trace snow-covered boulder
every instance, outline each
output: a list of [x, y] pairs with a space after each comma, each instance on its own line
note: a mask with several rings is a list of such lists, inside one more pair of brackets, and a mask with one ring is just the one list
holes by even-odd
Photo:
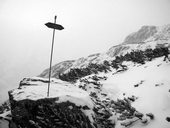
[[[16, 126], [22, 128], [50, 128], [54, 127], [69, 128], [73, 127], [76, 128], [91, 128], [95, 127], [95, 123], [93, 119], [95, 116], [93, 112], [93, 109], [94, 105], [87, 92], [82, 90], [75, 86], [66, 82], [62, 82], [61, 80], [52, 79], [50, 89], [50, 95], [51, 96], [47, 97], [47, 79], [45, 79], [34, 77], [36, 78], [26, 78], [20, 82], [22, 83], [18, 89], [16, 89], [9, 91], [9, 97], [11, 105], [11, 109], [12, 119]], [[28, 84], [23, 84], [26, 83]]]

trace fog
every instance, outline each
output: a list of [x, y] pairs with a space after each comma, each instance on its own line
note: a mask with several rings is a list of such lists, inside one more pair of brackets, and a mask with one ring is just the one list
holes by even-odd
[[55, 40], [53, 60], [53, 64], [66, 60], [78, 59], [80, 57], [99, 52], [104, 52], [112, 46], [121, 43], [127, 35], [137, 30], [144, 25], [156, 25], [160, 26], [170, 23], [170, 0], [70, 0], [72, 1], [64, 0], [1, 0], [0, 3], [0, 102], [7, 98], [7, 91], [17, 87], [20, 80], [25, 77], [30, 77], [39, 75], [43, 70], [49, 67], [49, 61], [52, 35], [52, 31], [44, 25], [47, 22], [53, 22], [55, 14], [57, 17], [57, 23], [63, 25], [65, 29], [61, 31], [56, 31]]

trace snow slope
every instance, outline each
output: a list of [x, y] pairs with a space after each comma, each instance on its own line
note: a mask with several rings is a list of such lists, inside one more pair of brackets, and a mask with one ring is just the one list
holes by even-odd
[[[129, 70], [121, 73], [113, 74], [115, 75], [109, 74], [107, 75], [108, 79], [102, 83], [104, 88], [107, 92], [110, 98], [115, 99], [117, 98], [122, 99], [128, 96], [133, 95], [138, 98], [137, 99], [136, 101], [132, 103], [132, 106], [136, 108], [139, 111], [143, 113], [153, 113], [155, 117], [156, 118], [147, 125], [144, 125], [140, 123], [135, 124], [137, 125], [132, 126], [132, 128], [137, 128], [135, 127], [142, 128], [168, 128], [170, 127], [170, 123], [166, 121], [166, 117], [170, 116], [170, 81], [169, 77], [170, 73], [170, 62], [163, 62], [163, 57], [161, 57], [154, 60], [143, 65], [130, 65]], [[116, 128], [121, 128], [119, 121]], [[138, 87], [133, 86], [138, 84]]]
[[[104, 120], [107, 122], [109, 120], [113, 123], [115, 123], [115, 128], [125, 128], [124, 124], [128, 124], [127, 127], [132, 128], [170, 128], [170, 122], [166, 121], [166, 117], [170, 117], [170, 81], [169, 77], [170, 71], [170, 62], [164, 61], [162, 56], [151, 61], [148, 61], [143, 65], [131, 62], [124, 61], [122, 65], [126, 65], [128, 69], [124, 71], [120, 72], [114, 69], [107, 73], [101, 72], [97, 74], [93, 74], [80, 79], [74, 84], [73, 84], [56, 79], [51, 79], [50, 94], [49, 98], [56, 97], [60, 98], [55, 102], [64, 102], [69, 101], [76, 104], [78, 106], [89, 106], [90, 110], [83, 111], [89, 118], [93, 122], [93, 118], [94, 113], [98, 113], [96, 118]], [[11, 91], [10, 93], [16, 101], [27, 99], [36, 100], [46, 98], [47, 91], [47, 87], [48, 79], [41, 78], [37, 77], [27, 78], [23, 79], [20, 83], [20, 87]], [[113, 104], [117, 104], [119, 108], [119, 103], [123, 103], [126, 98], [130, 104], [130, 108], [126, 108], [127, 103], [124, 105], [125, 109], [123, 113], [135, 109], [135, 113], [134, 112], [131, 120], [130, 118], [120, 119], [121, 113], [116, 110]], [[108, 119], [99, 115], [107, 115], [107, 112], [111, 114]], [[143, 115], [141, 119], [137, 118], [135, 114], [136, 112], [139, 116], [141, 114]], [[149, 118], [148, 113], [152, 113], [154, 117], [153, 119]], [[130, 102], [129, 97], [132, 97], [134, 101]], [[97, 76], [99, 78], [97, 81], [93, 78]], [[94, 112], [94, 108], [98, 111]], [[133, 124], [129, 124], [132, 120]]]
[[[103, 63], [104, 60], [113, 60], [115, 56], [123, 55], [127, 53], [127, 52], [131, 52], [133, 50], [144, 50], [149, 48], [154, 49], [155, 47], [164, 46], [170, 47], [170, 24], [162, 26], [142, 26], [138, 31], [133, 33], [129, 35], [124, 39], [123, 43], [119, 44], [120, 45], [113, 46], [107, 51], [103, 53], [99, 53], [90, 55], [86, 57], [83, 57], [73, 61], [64, 61], [57, 64], [52, 67], [52, 77], [58, 78], [58, 74], [60, 73], [64, 73], [68, 71], [72, 68], [77, 68], [88, 67], [86, 66], [90, 63]], [[46, 69], [38, 76], [43, 77], [47, 78], [48, 77], [49, 69]]]

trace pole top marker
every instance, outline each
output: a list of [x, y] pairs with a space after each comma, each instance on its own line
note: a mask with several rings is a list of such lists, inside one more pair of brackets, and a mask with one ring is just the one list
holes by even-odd
[[65, 28], [61, 25], [57, 24], [49, 22], [45, 24], [48, 28], [56, 29], [59, 30], [63, 30]]

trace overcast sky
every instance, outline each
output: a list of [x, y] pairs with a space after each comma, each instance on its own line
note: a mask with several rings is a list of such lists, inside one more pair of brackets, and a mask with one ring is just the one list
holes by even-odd
[[170, 23], [170, 0], [0, 0], [0, 90], [3, 90], [3, 93], [0, 92], [0, 99], [7, 89], [17, 87], [19, 82], [23, 77], [32, 76], [36, 76], [49, 66], [49, 60], [52, 35], [52, 31], [44, 25], [47, 22], [53, 22], [55, 14], [57, 17], [57, 23], [62, 24], [65, 29], [61, 31], [56, 32], [54, 49], [53, 64], [65, 60], [76, 59], [80, 57], [99, 52], [104, 52], [112, 46], [121, 43], [127, 35], [137, 30], [144, 25], [154, 25], [161, 26]]

